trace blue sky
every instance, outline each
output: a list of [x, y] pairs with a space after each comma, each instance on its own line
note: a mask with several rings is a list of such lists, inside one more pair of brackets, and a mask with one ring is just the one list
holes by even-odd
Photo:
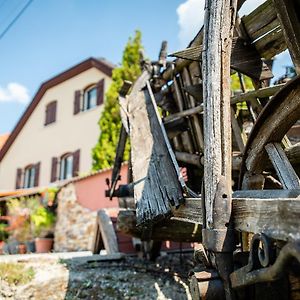
[[[149, 1], [133, 0], [123, 1], [117, 0], [34, 0], [27, 10], [0, 41], [1, 54], [0, 59], [0, 134], [11, 131], [42, 82], [50, 78], [90, 56], [103, 57], [116, 64], [121, 60], [122, 52], [128, 38], [137, 29], [142, 30], [143, 42], [147, 56], [153, 59], [157, 58], [161, 42], [166, 39], [169, 44], [169, 52], [175, 51], [185, 47], [203, 22], [202, 8], [204, 0], [153, 0]], [[28, 0], [0, 0], [0, 34], [26, 3]], [[278, 60], [278, 65], [287, 64], [286, 55]], [[282, 74], [285, 70], [279, 66], [277, 73]], [[260, 2], [262, 0], [253, 0], [252, 4]], [[194, 13], [199, 11], [199, 17]]]

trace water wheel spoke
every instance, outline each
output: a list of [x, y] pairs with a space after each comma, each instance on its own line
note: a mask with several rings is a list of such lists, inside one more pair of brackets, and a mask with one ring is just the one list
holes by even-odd
[[275, 169], [280, 181], [282, 184], [284, 189], [299, 189], [300, 187], [300, 183], [299, 178], [296, 173], [293, 167], [289, 161], [283, 149], [280, 144], [281, 143], [270, 143], [265, 146], [265, 148], [272, 163]]

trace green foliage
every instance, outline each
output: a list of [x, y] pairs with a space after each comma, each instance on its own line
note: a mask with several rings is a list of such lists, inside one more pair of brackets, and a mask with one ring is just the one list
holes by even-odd
[[8, 227], [8, 225], [4, 223], [0, 223], [0, 241], [6, 241], [9, 236], [9, 234], [6, 228]]
[[26, 268], [23, 264], [17, 263], [0, 263], [0, 278], [4, 280], [9, 284], [14, 284], [16, 285], [21, 284], [25, 284], [31, 281], [35, 275], [34, 271], [32, 267]]
[[55, 221], [55, 215], [46, 208], [42, 206], [38, 206], [32, 213], [30, 217], [33, 227], [34, 231], [34, 235], [37, 237], [41, 237], [46, 235], [51, 231], [52, 231]]
[[[231, 75], [231, 90], [234, 92], [242, 92], [242, 91], [238, 75], [237, 73], [233, 73], [235, 74]], [[242, 76], [244, 83], [246, 91], [251, 90], [255, 89], [254, 88], [252, 83], [251, 78], [245, 75], [242, 75]]]
[[[103, 111], [99, 121], [99, 125], [101, 133], [97, 143], [92, 150], [92, 156], [93, 162], [92, 169], [97, 170], [107, 168], [112, 166], [114, 162], [116, 148], [118, 141], [121, 124], [120, 114], [119, 112], [118, 95], [119, 91], [123, 84], [124, 79], [134, 82], [141, 73], [140, 62], [140, 50], [142, 49], [141, 38], [141, 32], [136, 30], [134, 38], [130, 37], [124, 51], [121, 66], [114, 69], [112, 75], [112, 82], [106, 94], [106, 99]], [[129, 144], [126, 145], [124, 158], [128, 160], [129, 152]]]

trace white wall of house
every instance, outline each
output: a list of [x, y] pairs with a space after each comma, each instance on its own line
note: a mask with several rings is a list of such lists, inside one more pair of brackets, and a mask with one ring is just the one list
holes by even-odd
[[[103, 78], [105, 79], [105, 91], [109, 86], [112, 79], [93, 67], [47, 90], [37, 106], [29, 118], [17, 137], [0, 163], [0, 190], [10, 190], [15, 188], [17, 168], [24, 168], [30, 164], [41, 163], [40, 167], [39, 186], [44, 186], [49, 185], [51, 173], [52, 157], [59, 157], [67, 152], [73, 152], [80, 149], [80, 155], [79, 174], [83, 174], [90, 171], [92, 162], [91, 155], [91, 150], [96, 143], [99, 133], [98, 121], [104, 105], [97, 106], [89, 110], [73, 115], [74, 103], [74, 94], [75, 90], [83, 90], [88, 86], [97, 82]], [[45, 112], [47, 104], [53, 100], [57, 100], [56, 122], [45, 126]]]

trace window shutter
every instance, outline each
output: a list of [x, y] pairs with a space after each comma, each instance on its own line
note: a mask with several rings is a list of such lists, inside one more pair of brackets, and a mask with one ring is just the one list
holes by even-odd
[[38, 162], [35, 166], [35, 172], [34, 185], [35, 187], [39, 186], [39, 182], [40, 168], [40, 162]]
[[97, 85], [97, 105], [99, 105], [103, 104], [104, 100], [104, 79], [103, 79], [99, 81]]
[[22, 186], [22, 169], [20, 168], [17, 169], [16, 180], [16, 189], [20, 189]]
[[49, 109], [49, 105], [47, 105], [46, 108], [45, 117], [45, 121], [44, 125], [50, 124], [49, 123], [49, 116], [50, 112]]
[[45, 120], [45, 125], [47, 125], [56, 121], [56, 115], [57, 101], [52, 101], [54, 102], [50, 102], [46, 107]]
[[56, 113], [57, 105], [57, 101], [53, 101], [55, 102], [52, 102], [50, 110], [50, 121], [51, 123], [56, 121]]
[[52, 159], [51, 174], [51, 180], [49, 181], [54, 182], [57, 180], [57, 169], [58, 161], [57, 157], [53, 157]]
[[74, 100], [74, 115], [78, 114], [80, 111], [81, 94], [80, 90], [76, 90], [78, 91], [75, 91]]
[[73, 154], [73, 177], [78, 176], [79, 170], [80, 154], [80, 149], [76, 150]]

